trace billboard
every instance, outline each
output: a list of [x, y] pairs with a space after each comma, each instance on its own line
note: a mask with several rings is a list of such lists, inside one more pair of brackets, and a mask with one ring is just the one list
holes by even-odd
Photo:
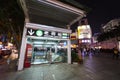
[[90, 39], [92, 36], [92, 32], [90, 26], [91, 25], [80, 25], [82, 26], [78, 26], [77, 30], [78, 34], [76, 35], [78, 35], [78, 39], [86, 39], [84, 38]]

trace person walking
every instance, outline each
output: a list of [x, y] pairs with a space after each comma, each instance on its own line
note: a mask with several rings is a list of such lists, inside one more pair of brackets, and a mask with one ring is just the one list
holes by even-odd
[[50, 49], [47, 53], [47, 59], [50, 64], [52, 63], [52, 54], [51, 47]]
[[7, 64], [9, 65], [11, 60], [9, 57], [7, 60]]
[[113, 47], [113, 59], [118, 59], [119, 55], [119, 52], [116, 46], [114, 49]]

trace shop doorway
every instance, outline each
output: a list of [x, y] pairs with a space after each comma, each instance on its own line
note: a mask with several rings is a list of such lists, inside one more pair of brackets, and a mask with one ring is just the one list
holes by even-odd
[[51, 39], [53, 40], [45, 39], [32, 39], [33, 48], [31, 60], [31, 64], [35, 64], [50, 63], [63, 62], [67, 62], [67, 40], [57, 40]]

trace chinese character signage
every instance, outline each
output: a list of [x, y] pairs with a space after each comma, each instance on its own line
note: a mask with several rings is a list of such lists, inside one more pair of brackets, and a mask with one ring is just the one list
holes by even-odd
[[27, 35], [31, 36], [44, 37], [58, 38], [68, 39], [69, 38], [69, 34], [68, 33], [64, 33], [52, 31], [46, 31], [37, 29], [33, 29], [29, 28], [27, 30]]

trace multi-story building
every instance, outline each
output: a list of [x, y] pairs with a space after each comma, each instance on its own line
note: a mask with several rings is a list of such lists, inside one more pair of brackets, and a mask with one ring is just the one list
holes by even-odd
[[[112, 37], [114, 38], [110, 38], [101, 42], [98, 43], [100, 44], [96, 46], [99, 46], [104, 49], [111, 49], [115, 47], [119, 47], [117, 48], [120, 49], [120, 44], [118, 38], [120, 37]], [[120, 24], [120, 18], [116, 19], [114, 19], [109, 21], [107, 24], [102, 27], [103, 31], [103, 33], [110, 32], [112, 30], [117, 28]]]
[[116, 26], [119, 26], [120, 24], [120, 18], [116, 19], [114, 19], [110, 21], [105, 25], [102, 27], [103, 31], [103, 32], [107, 32], [112, 30], [116, 28]]

